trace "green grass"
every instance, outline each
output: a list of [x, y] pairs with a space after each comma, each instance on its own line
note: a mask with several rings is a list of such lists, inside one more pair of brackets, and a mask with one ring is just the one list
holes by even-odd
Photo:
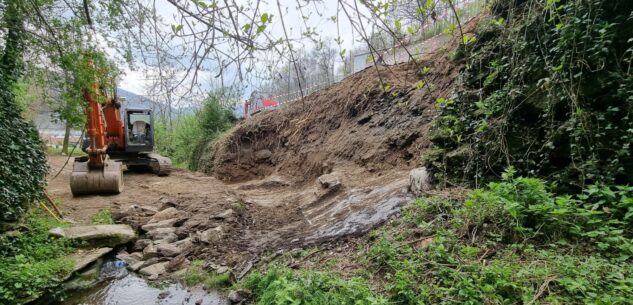
[[[54, 147], [48, 146], [47, 146], [46, 150], [47, 154], [52, 155], [62, 155], [62, 150], [63, 149]], [[72, 156], [82, 156], [86, 154], [80, 149], [82, 148], [79, 147], [75, 148], [74, 152], [72, 145], [68, 150], [69, 154], [72, 150]]]
[[114, 220], [112, 218], [111, 211], [108, 209], [100, 209], [96, 214], [92, 216], [91, 221], [91, 223], [97, 225], [110, 224], [114, 224]]
[[68, 226], [68, 223], [62, 223], [48, 217], [38, 210], [34, 210], [28, 215], [24, 223], [24, 228], [17, 231], [6, 232], [0, 236], [0, 304], [21, 304], [27, 300], [31, 300], [40, 296], [47, 292], [53, 292], [61, 284], [59, 279], [67, 274], [72, 269], [72, 264], [66, 257], [74, 248], [75, 244], [69, 240], [48, 237], [48, 229], [58, 226]]
[[231, 283], [230, 272], [221, 273], [221, 274], [206, 271], [203, 269], [204, 261], [198, 260], [193, 261], [184, 274], [183, 279], [187, 286], [193, 286], [201, 284], [207, 288], [219, 288], [228, 287]]

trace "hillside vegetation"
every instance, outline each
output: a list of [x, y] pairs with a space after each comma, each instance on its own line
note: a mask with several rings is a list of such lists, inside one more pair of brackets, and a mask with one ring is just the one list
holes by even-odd
[[461, 46], [455, 53], [455, 59], [462, 67], [455, 94], [438, 100], [439, 115], [434, 122], [431, 137], [434, 148], [423, 157], [434, 170], [438, 179], [448, 185], [481, 185], [482, 181], [498, 179], [504, 168], [513, 165], [521, 175], [539, 176], [559, 183], [557, 190], [578, 192], [585, 185], [595, 183], [629, 184], [633, 182], [633, 159], [631, 145], [633, 138], [633, 1], [603, 0], [499, 0], [492, 3], [492, 16], [480, 22], [473, 42]]

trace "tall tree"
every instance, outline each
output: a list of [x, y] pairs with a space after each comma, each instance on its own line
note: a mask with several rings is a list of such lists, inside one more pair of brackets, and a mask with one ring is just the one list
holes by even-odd
[[0, 32], [4, 33], [4, 45], [0, 52], [0, 133], [4, 139], [0, 149], [0, 223], [12, 222], [18, 219], [28, 208], [31, 204], [42, 196], [47, 168], [43, 147], [35, 128], [21, 117], [20, 108], [17, 104], [14, 91], [15, 85], [23, 70], [23, 60], [25, 30], [24, 26], [25, 10], [22, 0], [4, 0], [1, 5], [3, 13], [0, 23]]

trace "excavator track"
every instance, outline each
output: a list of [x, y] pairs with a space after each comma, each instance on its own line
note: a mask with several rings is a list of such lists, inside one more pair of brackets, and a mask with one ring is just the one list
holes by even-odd
[[145, 155], [150, 161], [150, 166], [152, 170], [156, 175], [161, 176], [168, 176], [171, 172], [172, 168], [172, 164], [170, 159], [155, 153], [149, 153]]

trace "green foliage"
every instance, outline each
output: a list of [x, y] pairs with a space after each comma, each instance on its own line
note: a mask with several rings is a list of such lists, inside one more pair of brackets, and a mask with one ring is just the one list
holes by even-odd
[[93, 95], [100, 103], [105, 103], [105, 96], [101, 94], [97, 95], [94, 86], [99, 86], [97, 90], [102, 90], [108, 92], [110, 96], [114, 96], [114, 91], [116, 88], [115, 80], [119, 72], [115, 63], [109, 60], [104, 52], [92, 50], [80, 50], [73, 52], [67, 52], [60, 60], [60, 65], [66, 74], [66, 82], [63, 86], [64, 90], [61, 96], [62, 101], [54, 104], [53, 109], [59, 117], [59, 119], [67, 123], [73, 128], [81, 128], [85, 122], [85, 116], [84, 111], [86, 104], [83, 94], [87, 92]]
[[370, 305], [387, 304], [385, 299], [371, 292], [366, 282], [359, 278], [345, 280], [334, 274], [315, 272], [294, 272], [286, 268], [278, 267], [273, 267], [264, 273], [256, 272], [251, 274], [244, 280], [243, 285], [252, 290], [256, 300], [255, 304], [275, 304], [279, 305], [288, 304], [296, 305], [303, 304], [355, 304], [359, 305], [364, 304]]
[[159, 120], [156, 125], [155, 130], [156, 147], [159, 152], [171, 158], [173, 163], [177, 166], [188, 168], [192, 170], [198, 170], [198, 163], [201, 155], [207, 148], [208, 144], [217, 139], [220, 134], [234, 125], [237, 121], [230, 109], [224, 107], [220, 104], [221, 94], [216, 93], [212, 93], [205, 101], [201, 110], [194, 114], [187, 114], [180, 116], [172, 122], [172, 127], [167, 122]]
[[192, 158], [192, 154], [195, 144], [200, 143], [203, 137], [203, 133], [196, 115], [192, 114], [185, 114], [172, 121], [172, 128], [169, 127], [169, 123], [162, 120], [158, 120], [155, 125], [155, 138], [156, 148], [158, 152], [166, 156], [170, 157], [174, 165], [179, 167], [188, 168]]
[[[507, 171], [502, 182], [490, 183], [486, 189], [474, 190], [462, 204], [437, 197], [420, 199], [403, 211], [403, 223], [394, 229], [384, 228], [380, 238], [372, 244], [365, 259], [370, 271], [380, 275], [380, 280], [392, 303], [404, 304], [630, 304], [629, 296], [633, 291], [633, 266], [629, 263], [633, 243], [630, 225], [630, 201], [633, 197], [632, 187], [590, 186], [577, 196], [554, 196], [543, 180], [528, 178], [513, 178], [513, 171]], [[400, 242], [401, 238], [418, 240], [420, 234], [430, 236], [426, 245], [422, 246], [415, 243]]]
[[562, 239], [581, 244], [585, 248], [619, 260], [625, 260], [633, 255], [632, 233], [630, 229], [631, 203], [633, 199], [633, 187], [617, 187], [615, 191], [608, 187], [591, 186], [578, 196], [554, 196], [548, 189], [542, 180], [530, 178], [514, 178], [507, 174], [504, 182], [490, 183], [487, 190], [475, 190], [464, 203], [464, 207], [455, 213], [455, 221], [474, 242], [476, 235], [505, 242], [517, 242], [527, 239], [537, 242], [545, 242]]
[[438, 105], [439, 115], [431, 132], [433, 145], [445, 152], [428, 161], [440, 178], [452, 184], [471, 184], [493, 179], [507, 166], [512, 165], [523, 175], [534, 175], [558, 181], [557, 191], [580, 191], [586, 184], [602, 183], [633, 184], [633, 159], [630, 144], [633, 140], [633, 72], [631, 63], [633, 52], [633, 1], [592, 0], [530, 1], [500, 0], [493, 3], [493, 12], [501, 16], [481, 20], [476, 31], [476, 40], [459, 50], [465, 54], [455, 102]]
[[203, 269], [204, 261], [198, 260], [193, 261], [184, 274], [183, 279], [186, 285], [190, 286], [194, 286], [200, 284], [207, 288], [220, 288], [229, 286], [231, 282], [230, 272], [221, 273], [221, 274], [206, 271]]
[[100, 209], [96, 214], [92, 216], [91, 221], [91, 223], [96, 225], [109, 224], [114, 224], [114, 220], [112, 219], [112, 215], [110, 210], [108, 209]]
[[22, 71], [23, 33], [23, 14], [19, 5], [18, 1], [7, 1], [0, 25], [2, 29], [7, 31], [4, 37], [4, 48], [0, 50], [0, 131], [3, 141], [0, 150], [0, 222], [13, 222], [26, 212], [31, 204], [37, 201], [42, 197], [46, 174], [48, 169], [42, 144], [35, 127], [24, 120], [21, 116], [21, 108], [16, 104], [15, 86]]
[[58, 222], [41, 214], [38, 209], [27, 216], [25, 222], [25, 230], [8, 232], [0, 236], [0, 304], [21, 304], [27, 300], [31, 300], [48, 292], [52, 292], [62, 283], [58, 280], [67, 274], [72, 268], [72, 263], [65, 256], [73, 250], [75, 246], [71, 240], [53, 238], [49, 237], [48, 229], [58, 226], [66, 226], [67, 224]]

